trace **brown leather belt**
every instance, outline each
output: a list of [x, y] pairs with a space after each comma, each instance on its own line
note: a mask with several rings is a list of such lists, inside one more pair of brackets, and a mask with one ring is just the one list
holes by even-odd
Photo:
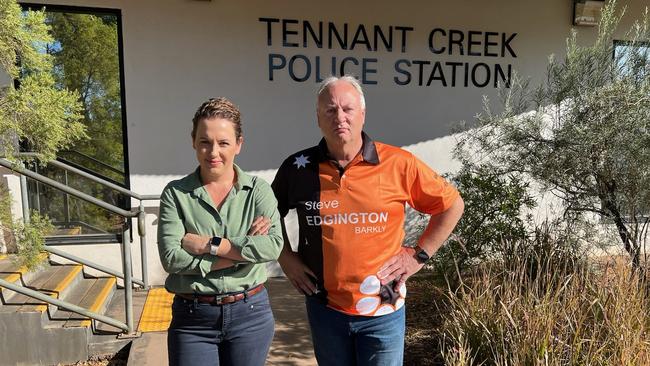
[[261, 284], [242, 292], [229, 294], [217, 295], [184, 294], [175, 294], [178, 296], [185, 299], [192, 301], [196, 300], [197, 302], [204, 303], [208, 303], [212, 305], [220, 305], [234, 303], [244, 299], [258, 293], [264, 289], [264, 285]]

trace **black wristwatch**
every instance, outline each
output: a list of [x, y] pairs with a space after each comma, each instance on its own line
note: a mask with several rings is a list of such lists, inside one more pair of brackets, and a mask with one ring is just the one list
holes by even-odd
[[417, 245], [415, 247], [414, 246], [415, 252], [414, 256], [417, 261], [422, 264], [426, 263], [430, 258], [429, 254], [423, 249]]
[[215, 256], [217, 255], [217, 251], [222, 239], [221, 237], [215, 236], [211, 238], [209, 242], [210, 248], [210, 254]]

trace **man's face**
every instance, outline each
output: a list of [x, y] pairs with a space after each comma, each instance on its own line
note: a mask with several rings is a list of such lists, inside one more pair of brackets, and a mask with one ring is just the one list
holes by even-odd
[[325, 139], [329, 143], [338, 145], [360, 140], [365, 118], [365, 110], [361, 106], [361, 101], [360, 94], [352, 85], [345, 81], [337, 81], [329, 86], [318, 98], [318, 103], [317, 114], [318, 124]]

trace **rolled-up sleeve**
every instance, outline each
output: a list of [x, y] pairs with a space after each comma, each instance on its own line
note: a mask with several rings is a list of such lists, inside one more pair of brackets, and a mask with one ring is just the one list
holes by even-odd
[[185, 233], [185, 228], [183, 222], [182, 214], [173, 188], [168, 185], [162, 192], [160, 202], [160, 211], [157, 236], [158, 240], [158, 249], [161, 262], [165, 271], [171, 274], [187, 274], [200, 275], [204, 277], [209, 273], [213, 263], [218, 257], [207, 254], [203, 255], [193, 255], [184, 250], [181, 245], [181, 241]]
[[276, 260], [279, 256], [282, 250], [283, 242], [280, 218], [277, 207], [277, 201], [270, 186], [264, 181], [257, 179], [253, 191], [255, 202], [255, 217], [261, 216], [268, 217], [271, 221], [271, 226], [267, 235], [250, 235], [235, 237], [227, 237], [233, 246], [237, 248], [246, 260], [253, 263], [261, 263]]

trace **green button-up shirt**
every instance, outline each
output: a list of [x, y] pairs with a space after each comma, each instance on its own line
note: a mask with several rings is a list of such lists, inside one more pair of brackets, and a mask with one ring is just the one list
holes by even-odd
[[[268, 183], [257, 177], [249, 175], [235, 165], [237, 181], [218, 210], [201, 182], [199, 170], [179, 180], [172, 181], [166, 186], [161, 195], [158, 229], [158, 250], [163, 267], [169, 274], [164, 287], [169, 291], [175, 293], [219, 294], [244, 290], [266, 281], [267, 276], [264, 262], [276, 260], [281, 252], [283, 241], [276, 200]], [[227, 238], [240, 252], [247, 261], [238, 263], [233, 267], [211, 272], [211, 265], [220, 258], [209, 254], [197, 255], [190, 254], [181, 247], [181, 240], [186, 233]], [[267, 235], [250, 236], [246, 234], [257, 216], [269, 217], [272, 225]]]

